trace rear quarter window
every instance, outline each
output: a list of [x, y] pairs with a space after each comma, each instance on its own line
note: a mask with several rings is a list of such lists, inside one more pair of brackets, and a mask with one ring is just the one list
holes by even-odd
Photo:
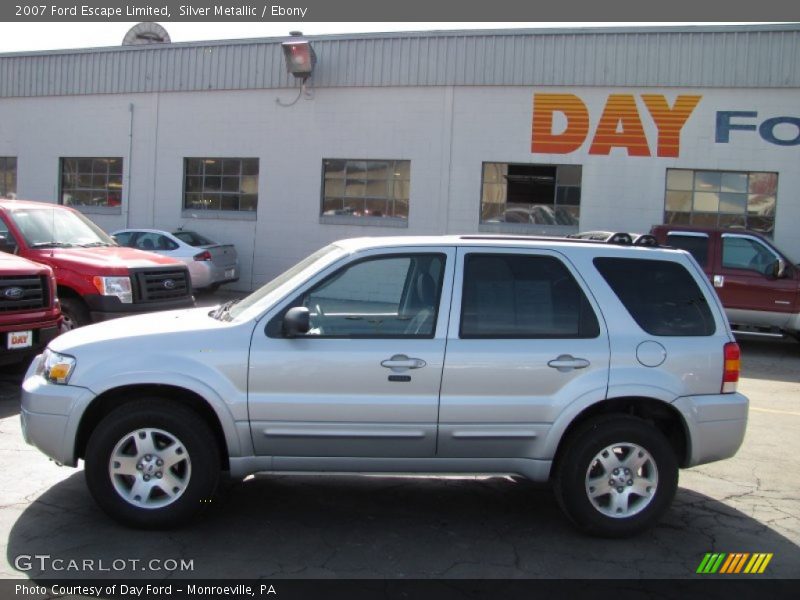
[[710, 241], [708, 237], [682, 235], [678, 234], [670, 233], [667, 238], [667, 244], [672, 247], [684, 250], [690, 253], [701, 266], [706, 267], [708, 260], [708, 247]]
[[715, 334], [716, 328], [713, 315], [705, 297], [692, 276], [683, 265], [669, 261], [620, 258], [597, 258], [592, 262], [638, 325], [649, 334], [657, 336], [709, 336]]

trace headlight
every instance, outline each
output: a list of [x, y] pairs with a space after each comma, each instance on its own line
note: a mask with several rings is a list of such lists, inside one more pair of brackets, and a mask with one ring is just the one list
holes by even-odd
[[59, 384], [67, 384], [76, 364], [76, 358], [55, 352], [48, 348], [44, 352], [35, 373], [44, 377], [48, 382]]
[[132, 303], [132, 294], [131, 281], [129, 277], [114, 277], [94, 276], [93, 283], [100, 294], [106, 296], [117, 296], [122, 303]]

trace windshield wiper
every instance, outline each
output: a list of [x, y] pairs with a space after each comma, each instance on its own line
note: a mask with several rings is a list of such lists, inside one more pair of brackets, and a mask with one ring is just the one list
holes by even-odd
[[40, 248], [55, 247], [62, 248], [75, 247], [75, 244], [70, 243], [53, 241], [47, 242], [41, 242], [32, 244], [30, 248]]
[[223, 321], [229, 321], [230, 319], [229, 310], [230, 312], [231, 307], [240, 301], [240, 299], [235, 299], [226, 302], [217, 307], [214, 311], [209, 312], [209, 316], [215, 319]]
[[90, 242], [92, 243], [81, 244], [80, 246], [85, 248], [94, 247], [108, 247], [112, 246], [112, 244], [104, 242]]

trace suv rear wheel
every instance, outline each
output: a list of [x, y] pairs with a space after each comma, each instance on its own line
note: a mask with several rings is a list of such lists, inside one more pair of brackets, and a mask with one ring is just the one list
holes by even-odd
[[674, 450], [661, 432], [641, 419], [620, 415], [610, 415], [593, 419], [580, 426], [566, 441], [567, 446], [559, 461], [555, 477], [556, 497], [567, 516], [582, 530], [589, 534], [607, 537], [622, 537], [639, 533], [657, 521], [669, 507], [677, 488], [678, 468]]
[[220, 460], [214, 436], [205, 422], [196, 413], [181, 405], [171, 404], [168, 399], [148, 398], [121, 406], [103, 419], [94, 430], [87, 444], [85, 474], [90, 492], [104, 511], [120, 523], [145, 528], [170, 528], [179, 526], [195, 516], [213, 497], [220, 475]]

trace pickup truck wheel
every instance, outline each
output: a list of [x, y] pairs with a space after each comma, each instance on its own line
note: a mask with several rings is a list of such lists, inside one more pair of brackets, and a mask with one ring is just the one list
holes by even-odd
[[584, 424], [566, 440], [567, 447], [559, 462], [554, 481], [557, 500], [567, 515], [583, 532], [604, 537], [625, 537], [641, 532], [655, 523], [669, 507], [677, 489], [678, 469], [676, 458], [669, 443], [662, 433], [642, 420], [629, 416], [611, 415], [593, 419]]
[[100, 507], [114, 519], [126, 525], [143, 528], [162, 529], [177, 527], [194, 517], [211, 501], [216, 489], [220, 473], [220, 460], [214, 436], [205, 422], [190, 409], [161, 398], [148, 398], [121, 406], [103, 419], [96, 427], [89, 440], [86, 451], [85, 476], [90, 492]]
[[90, 323], [90, 318], [88, 310], [81, 300], [74, 298], [63, 298], [60, 300], [61, 306], [61, 310], [63, 317], [63, 323], [62, 327], [65, 331], [74, 329], [86, 325]]

